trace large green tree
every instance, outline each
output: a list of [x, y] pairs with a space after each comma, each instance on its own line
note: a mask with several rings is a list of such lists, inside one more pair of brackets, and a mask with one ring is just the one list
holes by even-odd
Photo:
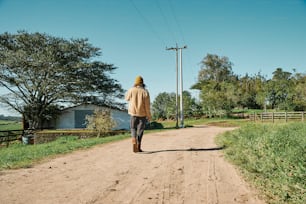
[[201, 63], [201, 68], [198, 75], [198, 82], [191, 87], [191, 88], [200, 90], [200, 97], [202, 102], [203, 110], [207, 112], [211, 116], [217, 115], [224, 111], [228, 114], [234, 106], [235, 106], [237, 102], [237, 98], [235, 92], [235, 88], [237, 83], [238, 77], [233, 74], [232, 69], [232, 64], [227, 57], [221, 57], [217, 55], [212, 54], [208, 54], [204, 58]]
[[266, 100], [265, 83], [265, 78], [259, 73], [255, 75], [250, 77], [247, 73], [245, 76], [239, 78], [238, 85], [235, 93], [237, 94], [239, 98], [238, 103], [237, 105], [243, 108], [259, 109], [264, 107], [265, 105]]
[[176, 95], [175, 93], [171, 93], [163, 92], [159, 94], [158, 95], [153, 102], [152, 105], [153, 118], [156, 119], [175, 119], [176, 117]]
[[198, 80], [199, 82], [212, 81], [221, 82], [228, 81], [226, 82], [231, 81], [237, 77], [233, 74], [232, 67], [233, 63], [226, 57], [225, 56], [221, 57], [217, 55], [213, 54], [207, 54], [207, 56], [205, 56], [201, 62], [201, 68], [198, 75]]
[[294, 90], [294, 94], [292, 95], [293, 109], [297, 111], [305, 111], [306, 109], [306, 74], [297, 73], [295, 74], [295, 78], [294, 85], [295, 83]]
[[115, 101], [123, 96], [123, 90], [120, 84], [116, 80], [111, 78], [110, 74], [116, 69], [113, 65], [94, 60], [102, 54], [100, 48], [95, 47], [88, 42], [88, 39], [66, 39], [55, 37], [42, 33], [29, 33], [25, 31], [20, 31], [15, 34], [5, 33], [0, 35], [0, 86], [5, 87], [11, 93], [0, 96], [1, 102], [9, 106], [23, 115], [26, 120], [31, 122], [33, 128], [41, 128], [45, 121], [55, 117], [57, 111], [60, 104], [65, 103], [77, 103], [88, 102], [109, 105], [121, 105]]
[[268, 100], [271, 105], [272, 110], [273, 109], [275, 108], [283, 110], [290, 110], [294, 107], [292, 107], [293, 103], [292, 98], [292, 94], [294, 94], [294, 78], [290, 72], [283, 71], [283, 69], [282, 68], [278, 68], [273, 72], [273, 76], [272, 79], [267, 82]]

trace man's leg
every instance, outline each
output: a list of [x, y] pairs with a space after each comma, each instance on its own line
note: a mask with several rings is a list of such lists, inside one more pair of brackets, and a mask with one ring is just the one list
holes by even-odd
[[146, 121], [146, 117], [140, 117], [138, 118], [137, 131], [137, 143], [138, 151], [141, 152], [142, 152], [141, 145], [141, 143], [143, 135], [145, 129]]
[[139, 151], [137, 147], [137, 138], [136, 140], [137, 134], [138, 118], [134, 116], [131, 116], [130, 120], [131, 136], [132, 138], [133, 152], [137, 152]]

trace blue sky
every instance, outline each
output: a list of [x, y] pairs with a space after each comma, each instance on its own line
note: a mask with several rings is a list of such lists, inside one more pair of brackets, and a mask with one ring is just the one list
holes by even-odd
[[[306, 0], [177, 0], [40, 0], [0, 0], [0, 33], [8, 32], [15, 33], [19, 30], [25, 30], [29, 32], [43, 32], [57, 37], [72, 38], [88, 38], [90, 43], [102, 49], [102, 55], [98, 60], [113, 64], [118, 68], [111, 76], [119, 82], [125, 90], [131, 87], [137, 75], [142, 75], [153, 100], [160, 92], [176, 92], [175, 52], [166, 50], [166, 47], [183, 46], [187, 44], [188, 48], [183, 50], [183, 82], [184, 90], [188, 90], [197, 80], [201, 60], [209, 53], [228, 57], [233, 64], [234, 74], [243, 75], [247, 73], [251, 75], [260, 72], [269, 78], [274, 70], [279, 67], [291, 72], [293, 68], [302, 73], [306, 73]], [[10, 111], [0, 106], [0, 114], [13, 115]], [[5, 89], [0, 88], [0, 94], [6, 93]]]

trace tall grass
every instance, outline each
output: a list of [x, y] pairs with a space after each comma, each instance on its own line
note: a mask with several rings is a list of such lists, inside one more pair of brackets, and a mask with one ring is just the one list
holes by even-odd
[[306, 203], [306, 128], [306, 123], [288, 123], [286, 124], [248, 124], [235, 131], [229, 132], [217, 138], [218, 143], [225, 146], [225, 152], [227, 157], [241, 168], [247, 177], [251, 179], [254, 183], [264, 194], [270, 203], [287, 203], [302, 204]]

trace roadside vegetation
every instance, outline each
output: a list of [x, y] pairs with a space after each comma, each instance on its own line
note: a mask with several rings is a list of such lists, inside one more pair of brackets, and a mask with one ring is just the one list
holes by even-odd
[[92, 138], [84, 139], [80, 139], [76, 136], [63, 136], [52, 142], [42, 144], [32, 145], [25, 145], [18, 142], [11, 144], [7, 149], [6, 147], [0, 148], [0, 170], [6, 169], [25, 168], [29, 168], [36, 163], [44, 159], [53, 157], [60, 154], [70, 153], [70, 152], [81, 149], [85, 149], [97, 145], [112, 142], [124, 139], [130, 136], [127, 134], [118, 135], [107, 137]]
[[285, 203], [304, 204], [306, 200], [306, 182], [305, 178], [306, 174], [306, 159], [305, 155], [306, 143], [306, 124], [301, 122], [299, 123], [260, 124], [249, 123], [234, 131], [232, 131], [218, 137], [217, 139], [218, 145], [225, 145], [225, 154], [234, 164], [240, 167], [243, 173], [264, 195], [269, 202], [277, 204]]

